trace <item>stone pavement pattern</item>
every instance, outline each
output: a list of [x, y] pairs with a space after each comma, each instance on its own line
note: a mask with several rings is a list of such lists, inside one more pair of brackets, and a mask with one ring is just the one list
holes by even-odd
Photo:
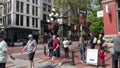
[[[66, 59], [65, 59], [63, 55], [63, 51], [61, 51], [61, 55], [62, 53], [61, 58], [62, 65], [59, 67], [57, 65], [57, 63], [53, 62], [50, 61], [52, 60], [48, 59], [48, 57], [44, 55], [43, 50], [43, 45], [47, 45], [45, 44], [40, 44], [39, 46], [38, 44], [38, 49], [36, 53], [34, 61], [35, 61], [35, 68], [101, 68], [103, 68], [99, 66], [99, 67], [94, 66], [85, 64], [86, 63], [81, 63], [79, 57], [79, 51], [80, 50], [76, 49], [75, 54], [75, 65], [73, 66], [71, 62], [71, 52], [70, 50], [70, 55], [69, 53], [70, 57]], [[11, 52], [12, 50], [12, 54], [16, 57], [16, 61], [15, 59], [14, 61], [9, 58], [8, 57], [7, 68], [29, 68], [29, 65], [28, 61], [29, 63], [27, 53], [28, 52], [20, 53], [20, 50], [24, 47], [20, 46], [22, 47], [12, 47], [14, 48], [10, 47], [9, 48]], [[108, 54], [106, 57], [107, 62], [106, 60], [105, 64], [106, 62], [105, 68], [112, 68], [111, 65], [112, 61], [111, 63], [111, 57], [108, 61], [107, 59], [112, 55]], [[77, 44], [76, 43], [72, 43], [74, 44], [70, 46], [70, 48], [74, 48]]]

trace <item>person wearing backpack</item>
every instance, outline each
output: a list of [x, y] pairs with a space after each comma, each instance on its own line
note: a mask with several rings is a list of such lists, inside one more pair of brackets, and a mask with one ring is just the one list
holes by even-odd
[[61, 66], [62, 63], [60, 61], [60, 42], [57, 38], [56, 35], [53, 35], [52, 40], [53, 38], [53, 53], [52, 60], [55, 61], [53, 60], [58, 60], [58, 66]]
[[94, 33], [90, 33], [90, 39], [89, 37], [90, 43], [90, 48], [93, 49], [94, 49], [96, 44], [97, 38], [92, 34]]
[[100, 33], [97, 41], [98, 46], [99, 44], [99, 48], [100, 50], [103, 49], [102, 44], [103, 46], [104, 40], [103, 39], [103, 35], [101, 34]]
[[48, 43], [49, 55], [49, 59], [51, 59], [53, 55], [53, 40], [51, 36], [49, 40], [48, 39]]

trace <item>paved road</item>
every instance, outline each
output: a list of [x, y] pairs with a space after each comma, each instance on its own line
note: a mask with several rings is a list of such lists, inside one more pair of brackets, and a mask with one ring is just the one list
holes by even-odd
[[[68, 67], [71, 68], [102, 68], [100, 67], [99, 67], [88, 65], [85, 63], [81, 63], [79, 57], [79, 50], [77, 49], [75, 49], [76, 45], [77, 47], [77, 42], [73, 42], [71, 46], [70, 44], [70, 49], [71, 47], [70, 54], [69, 53], [70, 57], [67, 59], [64, 58], [63, 54], [64, 54], [62, 50], [61, 53], [61, 58], [62, 66], [58, 67], [57, 67], [57, 63], [59, 62], [55, 61], [57, 62], [53, 62], [49, 59], [48, 58], [48, 57], [44, 55], [43, 50], [43, 46], [47, 44], [40, 44], [38, 45], [38, 49], [36, 53], [34, 61], [35, 61], [35, 68], [68, 68]], [[7, 68], [29, 68], [29, 63], [28, 65], [29, 60], [28, 62], [27, 52], [21, 53], [20, 54], [20, 50], [24, 47], [20, 46], [22, 47], [9, 47], [9, 48], [12, 53], [16, 58], [16, 60], [14, 61], [9, 58], [8, 57]], [[107, 59], [106, 64], [106, 67], [104, 68], [112, 68], [111, 65], [111, 58], [108, 60], [107, 60], [110, 56], [110, 55], [109, 53], [106, 57], [106, 61]], [[73, 66], [71, 61], [71, 49], [72, 51], [74, 49], [75, 51], [75, 65]], [[89, 46], [86, 47], [89, 48]]]

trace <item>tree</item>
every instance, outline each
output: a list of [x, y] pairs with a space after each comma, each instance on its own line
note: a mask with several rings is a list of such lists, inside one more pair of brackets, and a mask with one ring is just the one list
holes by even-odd
[[97, 11], [102, 10], [102, 7], [100, 7], [94, 10], [90, 11], [89, 12], [87, 18], [88, 25], [89, 23], [90, 25], [90, 31], [96, 35], [97, 37], [101, 32], [103, 35], [104, 30], [103, 29], [103, 18], [97, 18]]
[[[102, 0], [94, 0], [94, 3], [93, 2], [93, 0], [55, 0], [55, 5], [59, 8], [60, 6], [63, 10], [62, 13], [63, 11], [63, 15], [68, 15], [68, 16], [70, 19], [70, 23], [74, 23], [79, 24], [79, 15], [81, 14], [78, 13], [78, 9], [87, 10], [88, 11], [87, 15], [87, 19], [84, 20], [88, 20], [86, 22], [87, 25], [89, 25], [88, 29], [90, 26], [90, 31], [94, 33], [96, 35], [100, 34], [98, 33], [103, 33], [103, 18], [97, 18], [97, 11], [102, 10], [101, 1]], [[92, 5], [96, 4], [95, 5], [99, 6], [97, 8], [93, 9], [90, 7], [91, 3], [93, 3]], [[60, 11], [60, 9], [57, 10]], [[67, 6], [67, 10], [66, 8]], [[68, 14], [69, 13], [71, 14]]]
[[[63, 15], [67, 15], [70, 19], [70, 23], [75, 23], [79, 24], [79, 15], [80, 15], [78, 11], [78, 9], [87, 10], [89, 7], [90, 1], [88, 0], [55, 0], [55, 3], [56, 7], [61, 8], [62, 8], [62, 13]], [[57, 9], [60, 11], [61, 11], [61, 9]]]

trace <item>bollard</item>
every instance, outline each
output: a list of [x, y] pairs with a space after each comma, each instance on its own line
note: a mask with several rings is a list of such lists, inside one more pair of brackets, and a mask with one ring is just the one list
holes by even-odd
[[112, 54], [112, 68], [115, 68], [114, 59], [114, 54]]
[[44, 55], [47, 55], [46, 50], [46, 46], [44, 46]]
[[72, 51], [72, 65], [75, 65], [74, 60], [74, 51]]

